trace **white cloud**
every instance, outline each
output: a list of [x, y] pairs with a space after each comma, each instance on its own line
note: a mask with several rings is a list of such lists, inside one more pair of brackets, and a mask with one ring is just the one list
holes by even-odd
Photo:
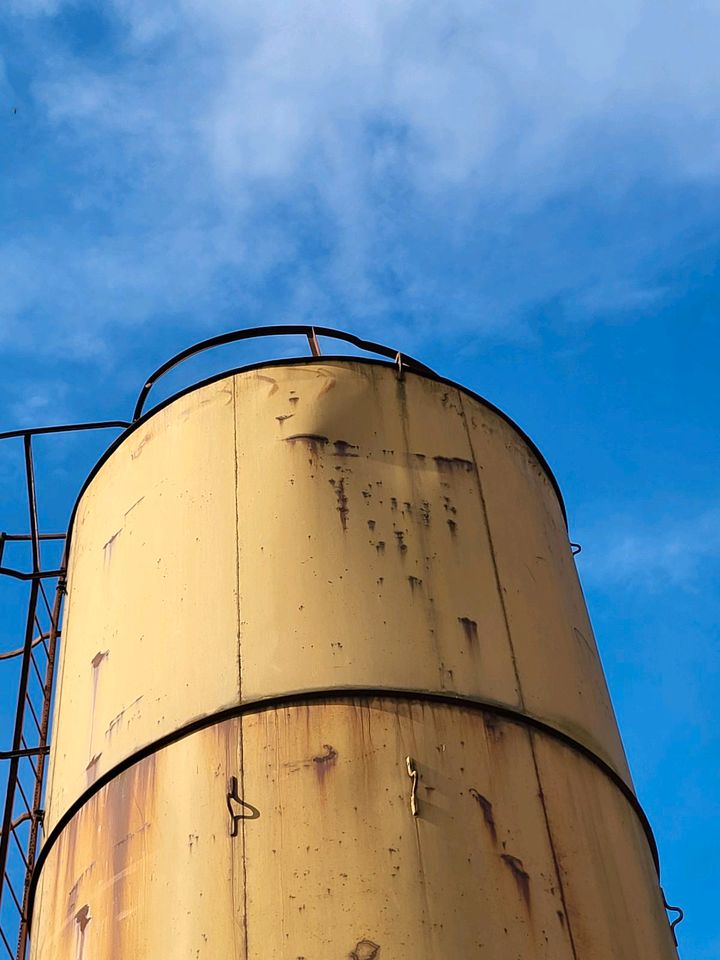
[[[28, 44], [34, 59], [31, 88], [42, 129], [59, 156], [26, 155], [38, 178], [57, 178], [53, 195], [64, 211], [21, 231], [0, 248], [5, 336], [19, 323], [38, 329], [52, 301], [59, 330], [89, 331], [101, 341], [115, 324], [166, 321], [212, 311], [216, 319], [237, 302], [264, 319], [335, 320], [377, 330], [411, 322], [419, 339], [442, 311], [448, 330], [514, 336], [536, 305], [559, 297], [589, 320], [617, 310], [647, 311], [667, 294], [647, 262], [673, 239], [673, 225], [660, 238], [633, 226], [585, 241], [594, 258], [578, 247], [576, 217], [583, 204], [618, 205], [637, 182], [660, 182], [667, 187], [717, 181], [720, 104], [714, 43], [720, 14], [716, 4], [614, 0], [596, 6], [526, 0], [346, 0], [270, 0], [266, 3], [116, 0], [106, 6], [108, 44], [90, 52], [40, 18]], [[25, 13], [77, 12], [83, 5], [37, 3]]]
[[642, 524], [631, 518], [615, 518], [584, 537], [585, 549], [582, 554], [581, 571], [583, 578], [597, 585], [624, 585], [632, 589], [638, 587], [651, 590], [662, 590], [668, 587], [681, 587], [692, 591], [700, 579], [711, 569], [716, 569], [720, 559], [720, 509], [714, 508], [689, 517], [659, 519], [653, 524]]

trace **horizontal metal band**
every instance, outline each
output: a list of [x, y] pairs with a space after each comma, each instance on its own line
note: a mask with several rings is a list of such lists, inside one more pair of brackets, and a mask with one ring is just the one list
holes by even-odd
[[647, 839], [652, 857], [659, 877], [660, 871], [658, 849], [650, 823], [634, 792], [614, 769], [588, 747], [561, 730], [516, 708], [499, 704], [494, 701], [470, 699], [457, 695], [389, 688], [343, 687], [330, 690], [306, 691], [252, 700], [194, 720], [136, 751], [102, 775], [72, 803], [48, 835], [37, 858], [29, 886], [27, 915], [29, 924], [32, 917], [37, 886], [44, 863], [64, 829], [88, 801], [113, 780], [134, 765], [170, 745], [194, 733], [236, 717], [296, 705], [339, 702], [352, 699], [357, 700], [379, 699], [434, 703], [494, 714], [509, 721], [526, 727], [555, 739], [586, 758], [615, 784], [634, 810]]

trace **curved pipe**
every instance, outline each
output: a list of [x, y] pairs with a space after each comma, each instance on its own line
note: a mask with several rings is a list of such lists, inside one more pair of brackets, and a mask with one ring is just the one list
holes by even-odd
[[142, 416], [145, 402], [154, 384], [169, 371], [191, 357], [213, 348], [235, 342], [269, 336], [302, 335], [306, 336], [311, 345], [315, 343], [318, 335], [346, 342], [366, 351], [397, 361], [400, 365], [416, 371], [435, 376], [434, 371], [419, 361], [401, 352], [343, 331], [328, 327], [286, 324], [247, 328], [229, 332], [205, 340], [183, 350], [168, 360], [150, 375], [139, 394], [132, 417], [133, 423]]

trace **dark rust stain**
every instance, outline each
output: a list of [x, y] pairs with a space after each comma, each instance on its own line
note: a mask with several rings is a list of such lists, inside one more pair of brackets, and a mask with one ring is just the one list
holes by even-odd
[[472, 646], [478, 641], [478, 636], [477, 623], [473, 619], [466, 617], [457, 617], [458, 621], [461, 625], [468, 643]]
[[285, 442], [291, 442], [289, 443], [303, 442], [314, 452], [318, 452], [318, 448], [322, 449], [329, 441], [326, 436], [315, 434], [295, 434], [285, 438]]
[[563, 911], [559, 910], [556, 911], [556, 912], [561, 925], [564, 929], [565, 923], [565, 917]]
[[500, 740], [503, 736], [503, 731], [500, 723], [497, 717], [491, 713], [487, 712], [484, 719], [484, 725], [487, 734], [495, 740]]
[[144, 447], [151, 439], [151, 433], [148, 432], [144, 435], [139, 443], [135, 449], [131, 453], [131, 459], [133, 460], [137, 459], [140, 455]]
[[78, 929], [78, 939], [76, 953], [77, 960], [83, 960], [85, 953], [85, 930], [91, 919], [89, 912], [89, 905], [87, 904], [79, 909], [75, 915], [75, 919]]
[[457, 524], [455, 520], [451, 519], [447, 519], [447, 524], [451, 534], [453, 537], [456, 533]]
[[428, 527], [430, 524], [430, 506], [428, 501], [424, 500], [421, 504], [420, 511], [421, 520], [424, 526]]
[[80, 930], [80, 933], [83, 934], [91, 919], [89, 912], [90, 909], [88, 904], [86, 904], [78, 910], [75, 915], [75, 920]]
[[122, 529], [118, 529], [106, 542], [103, 546], [103, 550], [108, 552], [109, 556], [112, 552], [112, 547], [115, 541], [122, 531]]
[[323, 753], [313, 757], [312, 760], [321, 783], [323, 782], [326, 774], [331, 767], [335, 764], [338, 755], [336, 749], [329, 744], [323, 744]]
[[282, 425], [285, 421], [293, 417], [295, 415], [291, 414], [286, 414], [288, 415], [282, 415], [278, 416], [277, 415], [275, 419]]
[[394, 533], [398, 546], [400, 550], [403, 555], [407, 550], [407, 546], [404, 541], [404, 535], [403, 531], [395, 530]]
[[497, 834], [496, 825], [494, 819], [492, 803], [486, 797], [481, 794], [474, 788], [470, 788], [469, 793], [475, 799], [482, 811], [484, 821], [490, 832], [492, 837], [493, 843], [497, 844]]
[[313, 757], [312, 759], [315, 764], [323, 764], [334, 763], [338, 755], [336, 750], [330, 744], [323, 744], [324, 753]]
[[350, 451], [358, 450], [358, 446], [350, 443], [344, 440], [335, 440], [334, 444], [336, 455], [347, 457], [356, 457], [359, 455]]
[[415, 589], [422, 587], [422, 579], [418, 578], [414, 576], [408, 576], [408, 582], [410, 586], [412, 592], [414, 593]]
[[451, 458], [439, 456], [433, 458], [439, 469], [448, 469], [459, 468], [465, 471], [469, 471], [473, 469], [473, 465], [471, 461], [461, 458], [455, 457]]
[[528, 907], [530, 906], [530, 890], [529, 886], [530, 878], [529, 874], [525, 870], [522, 861], [511, 854], [503, 853], [500, 857], [510, 868], [516, 881], [519, 890]]
[[331, 478], [329, 482], [334, 488], [338, 504], [337, 508], [340, 518], [343, 531], [347, 531], [347, 522], [349, 514], [348, 499], [345, 490], [345, 481], [342, 477], [337, 480]]
[[349, 955], [349, 960], [376, 960], [380, 952], [380, 945], [377, 944], [367, 939], [363, 939], [357, 943], [354, 949]]
[[398, 501], [396, 497], [391, 497], [391, 509], [396, 512], [398, 505]]
[[425, 460], [426, 459], [426, 455], [422, 453], [413, 453], [412, 455], [416, 458], [421, 460]]
[[385, 548], [385, 542], [383, 541], [378, 541], [375, 545], [377, 553], [380, 554], [384, 554]]
[[406, 512], [412, 516], [412, 507], [411, 503], [406, 501], [403, 505], [404, 507], [404, 512]]
[[375, 531], [376, 521], [371, 519], [366, 522], [370, 531]]

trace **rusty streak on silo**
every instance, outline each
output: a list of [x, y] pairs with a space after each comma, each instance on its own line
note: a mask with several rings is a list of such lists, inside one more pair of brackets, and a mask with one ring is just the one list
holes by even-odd
[[659, 891], [652, 835], [635, 796], [574, 564], [559, 493], [542, 457], [519, 429], [487, 402], [448, 381], [367, 359], [309, 357], [246, 368], [195, 386], [140, 420], [105, 457], [82, 492], [74, 519], [45, 829], [49, 838], [35, 895], [31, 956], [36, 960], [455, 960], [669, 960], [677, 955]]

